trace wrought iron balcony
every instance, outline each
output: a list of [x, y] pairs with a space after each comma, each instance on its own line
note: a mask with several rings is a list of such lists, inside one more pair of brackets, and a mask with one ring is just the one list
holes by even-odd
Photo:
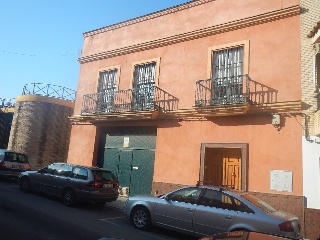
[[200, 106], [221, 105], [231, 104], [230, 105], [236, 104], [240, 104], [245, 103], [249, 101], [250, 91], [249, 85], [250, 83], [250, 79], [248, 75], [241, 75], [237, 76], [229, 77], [210, 79], [204, 80], [200, 80], [196, 82], [195, 104], [198, 108]]
[[116, 113], [127, 112], [150, 111], [159, 110], [164, 112], [169, 111], [176, 110], [178, 107], [178, 99], [172, 95], [166, 92], [160, 88], [156, 86], [146, 86], [139, 88], [132, 89], [113, 91], [111, 90], [99, 93], [87, 94], [83, 96], [83, 102], [81, 114], [101, 114]]

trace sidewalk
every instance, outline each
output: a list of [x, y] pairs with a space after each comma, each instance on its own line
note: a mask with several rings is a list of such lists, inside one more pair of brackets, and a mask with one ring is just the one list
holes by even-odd
[[129, 198], [126, 196], [119, 196], [117, 200], [112, 202], [108, 202], [104, 205], [107, 207], [114, 208], [121, 210], [122, 210], [124, 202]]

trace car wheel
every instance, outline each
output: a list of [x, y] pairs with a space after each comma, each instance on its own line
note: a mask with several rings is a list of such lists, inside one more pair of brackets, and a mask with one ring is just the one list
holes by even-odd
[[63, 201], [64, 205], [68, 206], [72, 206], [75, 205], [76, 201], [75, 195], [73, 190], [71, 189], [66, 189], [65, 191], [64, 189], [63, 196]]
[[27, 177], [23, 177], [20, 181], [20, 190], [23, 192], [30, 192], [31, 188], [30, 181]]
[[151, 226], [151, 219], [149, 211], [144, 207], [137, 207], [135, 208], [134, 208], [131, 215], [131, 219], [136, 229], [145, 230], [150, 228]]

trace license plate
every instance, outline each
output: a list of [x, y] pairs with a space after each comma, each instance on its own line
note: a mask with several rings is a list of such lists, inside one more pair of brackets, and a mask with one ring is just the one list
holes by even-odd
[[12, 164], [12, 168], [15, 169], [24, 169], [24, 167], [25, 166], [21, 165]]
[[113, 184], [104, 184], [104, 186], [103, 184], [104, 188], [112, 188], [113, 186]]

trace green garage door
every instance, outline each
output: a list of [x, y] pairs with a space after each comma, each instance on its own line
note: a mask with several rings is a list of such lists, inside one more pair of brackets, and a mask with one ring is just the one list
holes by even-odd
[[131, 178], [130, 191], [130, 195], [145, 194], [150, 194], [151, 192], [154, 169], [154, 165], [155, 151], [153, 150], [134, 150], [133, 152], [132, 167]]
[[140, 194], [150, 194], [151, 192], [154, 169], [155, 150], [156, 136], [155, 131], [149, 131], [146, 133], [145, 127], [143, 131], [139, 131], [139, 128], [133, 131], [131, 127], [129, 132], [122, 129], [119, 131], [109, 131], [105, 136], [105, 142], [103, 160], [100, 164], [105, 168], [109, 169], [114, 172], [117, 176], [121, 187], [129, 187], [129, 196]]

